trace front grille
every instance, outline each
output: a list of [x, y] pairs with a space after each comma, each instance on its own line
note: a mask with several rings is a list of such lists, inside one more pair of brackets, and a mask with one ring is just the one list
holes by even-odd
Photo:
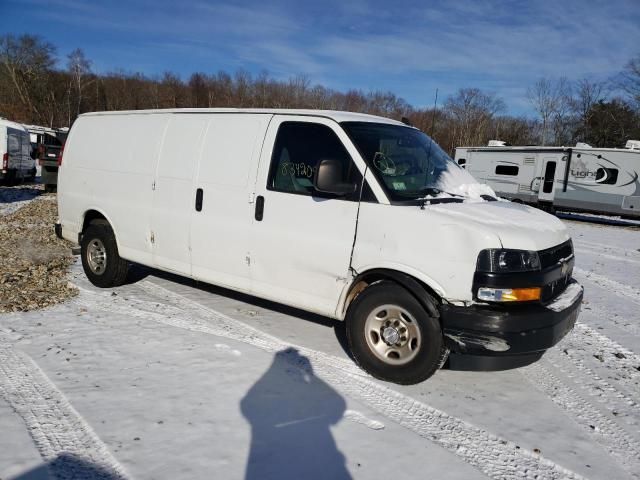
[[544, 270], [555, 265], [562, 259], [566, 259], [572, 256], [573, 252], [573, 248], [571, 240], [569, 240], [561, 244], [538, 252], [542, 270]]
[[557, 296], [565, 290], [571, 278], [571, 271], [567, 275], [555, 281], [549, 283], [544, 286], [541, 293], [541, 301], [545, 303], [551, 300]]
[[[557, 267], [560, 261], [572, 257], [573, 251], [572, 241], [569, 240], [561, 244], [539, 252], [541, 267], [543, 271], [549, 268]], [[569, 270], [566, 275], [558, 279], [543, 286], [541, 297], [543, 303], [550, 301], [564, 291], [568, 284], [573, 272]]]

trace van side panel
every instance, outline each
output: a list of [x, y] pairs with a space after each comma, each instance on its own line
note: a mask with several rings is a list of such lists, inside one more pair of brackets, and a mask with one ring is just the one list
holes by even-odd
[[201, 152], [196, 187], [202, 190], [202, 210], [196, 212], [192, 205], [191, 245], [192, 249], [192, 271], [194, 278], [248, 292], [250, 288], [249, 256], [251, 228], [254, 211], [252, 196], [259, 159], [266, 130], [272, 115], [225, 114], [210, 116]]
[[153, 193], [153, 201], [151, 229], [148, 233], [153, 242], [153, 262], [155, 266], [186, 275], [191, 275], [190, 231], [191, 221], [191, 214], [194, 208], [195, 196], [194, 180], [197, 161], [200, 154], [203, 136], [210, 116], [197, 114], [171, 114], [163, 142], [155, 179], [155, 189]]
[[77, 234], [81, 231], [84, 216], [88, 210], [96, 209], [109, 219], [116, 234], [120, 256], [129, 260], [149, 264], [151, 260], [151, 247], [148, 235], [150, 224], [153, 173], [155, 169], [160, 145], [167, 119], [167, 115], [106, 115], [79, 117], [72, 129], [65, 151], [60, 176], [59, 193], [60, 217], [64, 237], [77, 242]]

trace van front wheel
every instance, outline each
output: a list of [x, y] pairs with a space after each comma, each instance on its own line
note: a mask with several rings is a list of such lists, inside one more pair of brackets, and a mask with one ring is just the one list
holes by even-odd
[[380, 282], [367, 288], [355, 299], [348, 312], [346, 330], [351, 351], [357, 363], [374, 377], [399, 384], [415, 384], [428, 379], [443, 364], [448, 351], [444, 346], [442, 334], [438, 319], [431, 316], [412, 294], [397, 284], [390, 282]]
[[81, 255], [84, 272], [92, 284], [98, 287], [105, 288], [120, 286], [125, 282], [129, 267], [128, 262], [119, 256], [115, 237], [112, 229], [106, 221], [95, 221], [84, 231], [81, 242]]

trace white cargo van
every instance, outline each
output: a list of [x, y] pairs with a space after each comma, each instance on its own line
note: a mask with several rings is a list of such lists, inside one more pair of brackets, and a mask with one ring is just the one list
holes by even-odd
[[352, 355], [362, 367], [376, 377], [404, 384], [420, 382], [433, 374], [451, 352], [451, 360], [476, 369], [508, 368], [534, 362], [574, 326], [584, 290], [571, 278], [574, 258], [571, 240], [560, 220], [534, 208], [497, 200], [489, 188], [478, 183], [421, 131], [389, 119], [360, 114], [328, 111], [190, 109], [82, 114], [71, 128], [60, 170], [58, 235], [80, 244], [85, 273], [96, 286], [111, 287], [124, 282], [129, 262], [136, 262], [345, 321]]
[[36, 174], [36, 163], [31, 151], [30, 134], [23, 125], [1, 118], [0, 119], [0, 180], [8, 183], [12, 183], [27, 179], [33, 181]]

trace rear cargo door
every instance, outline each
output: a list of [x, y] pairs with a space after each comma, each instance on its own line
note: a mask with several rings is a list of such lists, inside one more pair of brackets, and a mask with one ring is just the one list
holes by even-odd
[[191, 275], [190, 229], [191, 225], [191, 214], [194, 202], [194, 190], [196, 166], [209, 116], [202, 114], [172, 114], [169, 119], [159, 157], [153, 188], [153, 204], [152, 208], [150, 240], [152, 247], [153, 264], [158, 267], [185, 275]]

